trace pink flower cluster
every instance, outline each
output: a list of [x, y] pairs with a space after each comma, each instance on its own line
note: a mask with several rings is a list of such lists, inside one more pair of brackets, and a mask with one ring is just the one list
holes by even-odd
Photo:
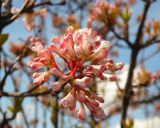
[[[37, 72], [33, 74], [34, 79], [35, 78], [33, 83], [36, 85], [40, 85], [43, 83], [48, 81], [51, 76], [54, 76], [59, 79], [51, 84], [53, 91], [58, 92], [62, 91], [62, 90], [66, 85], [70, 85], [70, 91], [65, 97], [60, 100], [60, 105], [70, 110], [75, 112], [76, 108], [76, 102], [78, 101], [80, 104], [80, 109], [76, 113], [77, 117], [83, 120], [86, 118], [85, 109], [85, 105], [93, 115], [101, 119], [105, 118], [105, 114], [103, 110], [98, 103], [103, 103], [104, 99], [89, 90], [89, 87], [92, 86], [94, 78], [98, 78], [102, 80], [106, 79], [112, 81], [116, 80], [116, 76], [109, 74], [109, 72], [114, 72], [118, 70], [122, 69], [123, 65], [122, 63], [114, 63], [112, 59], [107, 59], [108, 53], [110, 47], [109, 42], [105, 41], [101, 37], [96, 35], [96, 33], [91, 29], [87, 28], [81, 29], [74, 31], [73, 27], [69, 27], [67, 33], [60, 38], [56, 37], [52, 37], [52, 43], [48, 47], [44, 47], [44, 43], [38, 38], [31, 39], [32, 50], [37, 53], [35, 59], [29, 62], [29, 66], [34, 70], [43, 69], [43, 72]], [[62, 70], [56, 61], [55, 56], [58, 56], [65, 61], [63, 62], [66, 64], [67, 70]]]
[[97, 0], [96, 5], [92, 8], [90, 10], [90, 15], [88, 21], [88, 25], [90, 25], [92, 21], [93, 23], [94, 19], [95, 21], [99, 21], [105, 24], [107, 27], [115, 24], [117, 16], [119, 15], [117, 14], [120, 14], [119, 10], [120, 8], [114, 4], [112, 3], [110, 3], [105, 0]]

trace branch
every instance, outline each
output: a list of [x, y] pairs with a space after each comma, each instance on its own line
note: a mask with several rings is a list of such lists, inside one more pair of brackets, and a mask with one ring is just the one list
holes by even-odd
[[142, 39], [142, 35], [143, 29], [145, 22], [148, 11], [151, 4], [150, 2], [146, 2], [143, 12], [143, 14], [141, 22], [138, 28], [138, 30], [136, 36], [135, 44], [140, 44], [140, 40]]
[[[24, 43], [26, 44], [22, 47], [21, 54], [15, 58], [14, 62], [10, 65], [8, 70], [6, 71], [5, 72], [5, 73], [1, 81], [0, 82], [0, 90], [3, 90], [3, 88], [5, 84], [5, 82], [7, 78], [14, 70], [14, 65], [21, 60], [24, 56], [24, 52], [26, 51], [26, 47], [27, 43]], [[6, 55], [6, 54], [5, 53], [5, 55]]]
[[118, 82], [118, 80], [115, 81], [117, 87], [120, 92], [123, 92], [123, 90], [120, 86]]
[[22, 106], [21, 111], [22, 115], [24, 119], [25, 125], [26, 123], [26, 128], [29, 128], [29, 123], [27, 119], [27, 116], [24, 111], [23, 107]]
[[127, 112], [131, 96], [131, 88], [133, 76], [134, 68], [135, 70], [138, 55], [139, 51], [138, 49], [132, 49], [132, 51], [130, 61], [130, 65], [128, 73], [127, 82], [126, 82], [123, 96], [122, 103], [122, 107], [123, 105], [122, 109], [121, 124], [121, 128], [125, 128], [125, 126], [124, 126], [127, 115]]
[[[5, 82], [7, 78], [14, 70], [14, 66], [16, 63], [17, 62], [22, 59], [23, 55], [22, 53], [21, 55], [16, 58], [15, 60], [10, 66], [8, 70], [8, 72], [7, 70], [3, 78], [0, 82], [0, 90], [3, 90], [3, 88], [5, 84]], [[23, 50], [24, 50], [24, 49], [23, 48]]]
[[152, 40], [149, 40], [144, 44], [141, 45], [141, 48], [145, 48], [152, 45], [160, 43], [160, 38], [159, 40], [155, 40], [151, 39]]
[[15, 14], [14, 15], [10, 13], [9, 15], [5, 16], [5, 18], [1, 17], [0, 18], [4, 19], [0, 22], [1, 23], [0, 27], [1, 26], [0, 30], [2, 31], [2, 29], [6, 26], [11, 23], [19, 17], [21, 16], [21, 14], [29, 12], [34, 8], [39, 7], [45, 5], [56, 6], [60, 5], [64, 5], [66, 2], [63, 0], [59, 3], [53, 3], [49, 0], [50, 1], [46, 1], [33, 5], [34, 3], [33, 1], [33, 4], [29, 5], [30, 4], [30, 0], [26, 0], [22, 6], [19, 12]]
[[[1, 96], [6, 97], [17, 97], [15, 98], [24, 97], [35, 97], [39, 96], [46, 95], [52, 92], [52, 89], [49, 89], [42, 92], [32, 93], [30, 93], [30, 91], [19, 93], [21, 92], [0, 92], [0, 97], [3, 97]], [[57, 94], [56, 93], [52, 93], [53, 96]]]
[[140, 48], [140, 42], [142, 38], [142, 32], [144, 25], [146, 19], [147, 13], [151, 4], [151, 2], [147, 1], [144, 8], [143, 13], [143, 15], [142, 20], [138, 29], [138, 31], [136, 37], [135, 43], [133, 44], [132, 51], [131, 55], [130, 64], [127, 80], [125, 87], [125, 88], [122, 101], [122, 108], [121, 123], [121, 128], [125, 128], [126, 121], [127, 115], [127, 111], [130, 103], [131, 95], [131, 88], [133, 77], [133, 73], [136, 66], [138, 54], [140, 50], [141, 46]]
[[127, 39], [123, 37], [120, 36], [115, 30], [111, 28], [112, 29], [110, 29], [117, 38], [125, 42], [128, 46], [129, 47], [131, 48], [132, 47], [132, 43]]
[[24, 2], [19, 12], [14, 15], [13, 16], [9, 18], [10, 19], [5, 22], [11, 23], [12, 22], [19, 17], [21, 13], [26, 9], [24, 8], [27, 8], [28, 3], [29, 5], [29, 0], [28, 0], [24, 1]]
[[53, 6], [64, 5], [67, 3], [65, 2], [67, 1], [63, 0], [59, 3], [53, 3], [49, 0], [50, 1], [45, 1], [38, 4], [36, 4], [28, 8], [28, 9], [31, 8], [31, 9], [34, 8], [39, 7], [45, 5]]
[[150, 86], [149, 85], [148, 83], [144, 83], [144, 84], [132, 85], [132, 88], [138, 88]]
[[0, 124], [0, 128], [7, 128], [5, 127], [10, 128], [12, 127], [9, 125], [10, 120], [11, 121], [14, 120], [17, 114], [18, 113], [14, 113], [10, 118], [6, 118], [6, 112], [4, 112], [3, 117], [2, 123]]
[[138, 101], [137, 101], [130, 103], [134, 105], [137, 104], [147, 104], [155, 101], [160, 99], [160, 94], [157, 95], [150, 98]]
[[[131, 103], [130, 104], [134, 106], [137, 105], [149, 104], [153, 102], [159, 101], [160, 97], [160, 94], [158, 94], [158, 95], [150, 97], [150, 98], [136, 101], [131, 101]], [[114, 111], [118, 112], [116, 113], [121, 112], [122, 108], [123, 107], [116, 104], [114, 109], [116, 110]], [[114, 113], [111, 114], [110, 112], [108, 115], [107, 114], [105, 119], [103, 119], [103, 121], [109, 118], [114, 115], [116, 114]], [[112, 102], [111, 105], [113, 106]], [[116, 101], [116, 103], [117, 103], [117, 102]], [[109, 107], [109, 106], [108, 105], [108, 107]]]

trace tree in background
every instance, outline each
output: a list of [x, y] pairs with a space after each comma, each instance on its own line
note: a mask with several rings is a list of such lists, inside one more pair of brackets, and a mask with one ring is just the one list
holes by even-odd
[[[151, 68], [158, 62], [153, 62], [153, 58], [159, 55], [160, 48], [159, 44], [160, 40], [160, 19], [147, 19], [149, 9], [155, 4], [159, 2], [155, 0], [145, 0], [141, 1], [131, 0], [128, 1], [122, 0], [109, 1], [101, 0], [96, 1], [92, 0], [72, 0], [68, 1], [36, 0], [26, 0], [19, 2], [11, 0], [0, 0], [0, 57], [1, 63], [0, 67], [1, 71], [0, 92], [0, 125], [2, 128], [15, 127], [17, 128], [22, 127], [51, 127], [52, 124], [55, 128], [62, 127], [89, 127], [94, 128], [109, 127], [106, 122], [120, 113], [121, 117], [121, 128], [130, 128], [134, 127], [134, 119], [128, 115], [130, 108], [139, 109], [143, 104], [146, 106], [152, 106], [152, 111], [159, 112], [160, 105], [159, 101], [160, 95], [160, 87], [159, 82], [160, 74], [160, 70], [152, 71]], [[26, 37], [20, 37], [19, 43], [11, 42], [7, 41], [8, 37], [12, 39], [13, 32], [4, 33], [3, 31], [7, 29], [9, 25], [15, 24], [17, 19], [20, 20], [23, 19], [23, 23], [30, 36]], [[104, 91], [107, 85], [104, 85], [100, 93], [98, 84], [102, 81], [113, 81], [117, 87], [116, 94], [112, 101], [108, 103], [104, 106], [100, 103], [104, 102], [102, 95], [108, 93]], [[128, 71], [126, 81], [123, 86], [120, 86], [121, 79], [116, 74], [123, 72], [123, 63], [117, 63], [116, 59], [123, 58], [122, 52], [126, 50], [125, 63], [129, 63]], [[30, 114], [26, 110], [26, 104], [32, 104], [35, 109], [31, 113], [34, 112], [34, 117], [31, 118]], [[133, 10], [141, 3], [143, 6], [142, 10], [138, 15]], [[16, 119], [21, 112], [23, 123], [17, 124]], [[74, 117], [74, 121], [66, 122], [70, 117]], [[153, 63], [148, 68], [149, 60]], [[50, 35], [54, 38], [50, 41]], [[10, 104], [4, 105], [7, 101]], [[49, 32], [54, 29], [54, 33]], [[21, 2], [22, 6], [18, 7]], [[20, 33], [26, 32], [21, 30]], [[107, 112], [103, 111], [107, 108]], [[41, 112], [43, 116], [39, 116]], [[31, 99], [26, 97], [32, 97]]]

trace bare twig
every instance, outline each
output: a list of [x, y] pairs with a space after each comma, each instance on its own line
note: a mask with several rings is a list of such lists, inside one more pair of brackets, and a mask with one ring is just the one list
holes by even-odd
[[29, 4], [30, 0], [25, 0], [21, 8], [18, 13], [17, 13], [10, 18], [9, 17], [8, 21], [5, 21], [9, 23], [12, 22], [19, 17], [22, 12], [24, 11], [28, 4]]
[[[160, 97], [160, 94], [159, 94], [157, 95], [156, 95], [146, 99], [134, 101], [131, 101], [130, 105], [132, 106], [133, 104], [133, 106], [137, 105], [150, 104], [150, 103], [158, 101]], [[114, 110], [118, 113], [119, 112], [121, 112], [122, 108], [122, 106], [116, 104], [114, 109], [116, 109]], [[114, 115], [115, 113], [109, 113], [108, 116], [107, 114], [105, 119], [103, 119], [104, 121]], [[112, 104], [112, 103], [108, 105], [112, 105], [112, 107], [114, 103]], [[106, 106], [109, 107], [111, 106]]]
[[[12, 71], [13, 72], [15, 68], [14, 69], [15, 64], [19, 62], [24, 56], [24, 54], [26, 51], [27, 47], [26, 46], [28, 42], [26, 43], [25, 43], [20, 52], [21, 52], [21, 54], [15, 58], [15, 59], [9, 67], [8, 70], [5, 71], [5, 74], [0, 82], [0, 90], [3, 90], [4, 85], [5, 87], [5, 82], [7, 78], [11, 73], [12, 75]], [[9, 55], [4, 52], [4, 56], [10, 57], [8, 58], [12, 59]], [[6, 65], [4, 68], [6, 69]], [[5, 57], [3, 58], [7, 59]], [[3, 52], [3, 49], [2, 50]]]
[[145, 48], [152, 45], [160, 43], [160, 40], [156, 40], [152, 39], [148, 41], [144, 44], [141, 44], [141, 47], [144, 48]]
[[49, 0], [50, 1], [44, 1], [40, 3], [36, 4], [29, 8], [41, 7], [39, 6], [47, 5], [52, 6], [65, 5], [66, 1], [64, 0], [63, 0], [59, 3], [53, 3]]
[[[21, 97], [35, 97], [49, 94], [51, 93], [52, 89], [49, 89], [42, 92], [32, 93], [31, 93], [27, 91], [28, 92], [0, 92], [0, 98], [1, 96], [6, 97], [18, 97], [16, 98]], [[54, 95], [56, 95], [55, 92]]]
[[128, 46], [129, 47], [131, 48], [132, 47], [132, 43], [126, 38], [122, 37], [113, 29], [111, 29], [111, 30], [116, 37], [121, 40], [125, 42]]
[[32, 9], [38, 7], [46, 5], [54, 6], [63, 5], [67, 2], [63, 1], [59, 2], [61, 3], [53, 3], [50, 1], [46, 1], [36, 4], [34, 4], [34, 1], [31, 5], [30, 0], [26, 0], [23, 4], [21, 8], [18, 13], [14, 14], [9, 13], [11, 14], [8, 15], [4, 17], [6, 18], [0, 17], [2, 20], [0, 22], [1, 23], [0, 26], [0, 32], [2, 31], [5, 26], [6, 28], [6, 26], [14, 21], [24, 13], [30, 12]]
[[143, 14], [141, 22], [138, 28], [137, 35], [136, 33], [136, 38], [135, 42], [136, 44], [140, 44], [141, 39], [142, 39], [143, 28], [145, 23], [148, 11], [151, 4], [152, 3], [146, 2], [145, 5], [143, 12]]
[[21, 108], [22, 115], [24, 119], [25, 125], [26, 123], [26, 128], [29, 128], [29, 125], [26, 114], [25, 113], [23, 108]]
[[[17, 62], [21, 60], [23, 56], [23, 54], [20, 55], [17, 57], [16, 57], [15, 61], [11, 64], [8, 70], [8, 72], [7, 70], [4, 76], [0, 82], [0, 90], [3, 90], [3, 88], [5, 84], [5, 82], [7, 78], [14, 70], [14, 66]], [[21, 48], [23, 49], [22, 52], [23, 53], [23, 52], [25, 49], [26, 48]], [[25, 46], [24, 45], [24, 47], [25, 47]]]

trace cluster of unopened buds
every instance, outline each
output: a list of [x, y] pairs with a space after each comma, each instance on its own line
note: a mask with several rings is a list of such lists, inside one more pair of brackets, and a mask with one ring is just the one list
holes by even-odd
[[[107, 59], [108, 53], [110, 46], [109, 42], [104, 40], [99, 36], [98, 37], [92, 29], [86, 28], [73, 31], [73, 27], [69, 27], [65, 35], [63, 35], [60, 40], [57, 36], [52, 38], [52, 43], [47, 47], [44, 46], [44, 42], [39, 39], [40, 38], [35, 38], [31, 40], [32, 50], [37, 53], [35, 58], [29, 62], [29, 66], [33, 69], [38, 71], [33, 74], [34, 80], [34, 85], [40, 85], [48, 81], [53, 75], [58, 80], [51, 83], [52, 90], [58, 93], [62, 91], [66, 85], [70, 87], [70, 90], [67, 95], [60, 100], [60, 105], [65, 108], [67, 108], [71, 111], [76, 112], [76, 115], [80, 119], [85, 120], [86, 118], [85, 109], [85, 105], [91, 113], [96, 117], [101, 119], [105, 118], [104, 110], [100, 107], [100, 103], [104, 103], [104, 99], [88, 89], [93, 85], [93, 79], [98, 78], [104, 80], [114, 81], [118, 78], [110, 73], [112, 73], [118, 70], [122, 69], [123, 65], [122, 63], [114, 63], [112, 59]], [[58, 58], [56, 58], [57, 56], [65, 62], [66, 68], [63, 70], [57, 63]], [[80, 110], [76, 111], [76, 104], [77, 100], [80, 104]]]
[[92, 8], [91, 8], [90, 12], [90, 16], [88, 20], [88, 24], [91, 24], [89, 23], [93, 21], [93, 20], [102, 22], [106, 24], [107, 26], [110, 25], [114, 24], [119, 13], [119, 9], [115, 4], [107, 2], [106, 0], [97, 0], [96, 6]]

